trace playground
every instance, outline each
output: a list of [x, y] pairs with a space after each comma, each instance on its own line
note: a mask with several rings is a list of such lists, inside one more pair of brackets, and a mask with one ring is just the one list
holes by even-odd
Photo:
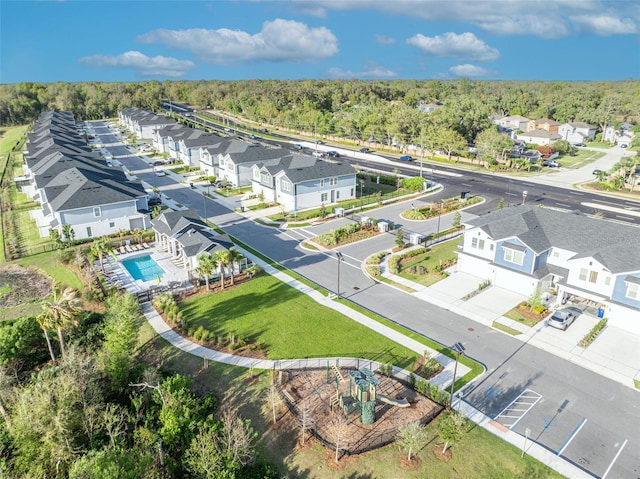
[[425, 425], [439, 414], [443, 407], [410, 388], [405, 384], [393, 378], [374, 373], [366, 368], [350, 369], [327, 365], [326, 369], [282, 371], [280, 387], [281, 395], [290, 410], [300, 422], [302, 411], [307, 411], [313, 422], [312, 434], [327, 447], [334, 447], [336, 438], [332, 437], [335, 433], [331, 425], [337, 415], [342, 415], [346, 420], [345, 434], [339, 441], [342, 454], [349, 455], [359, 454], [385, 446], [393, 442], [399, 429], [406, 424], [417, 421]]

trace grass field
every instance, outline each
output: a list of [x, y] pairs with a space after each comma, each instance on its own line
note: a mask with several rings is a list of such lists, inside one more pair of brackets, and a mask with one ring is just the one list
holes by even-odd
[[281, 404], [278, 411], [278, 421], [275, 427], [270, 423], [271, 413], [267, 398], [269, 375], [266, 371], [255, 371], [253, 379], [247, 369], [213, 363], [204, 364], [202, 359], [178, 350], [156, 335], [148, 323], [141, 321], [138, 354], [141, 360], [160, 368], [190, 376], [196, 391], [212, 391], [225, 403], [237, 408], [241, 417], [251, 420], [254, 428], [258, 434], [258, 449], [260, 457], [268, 461], [276, 467], [282, 477], [292, 477], [323, 479], [350, 478], [354, 479], [377, 478], [411, 479], [426, 478], [453, 479], [558, 479], [563, 477], [530, 457], [520, 458], [521, 451], [478, 427], [471, 425], [462, 441], [452, 447], [452, 459], [447, 463], [440, 461], [432, 451], [437, 447], [442, 447], [433, 425], [429, 426], [429, 444], [417, 453], [421, 464], [414, 470], [403, 470], [399, 464], [400, 452], [395, 446], [391, 446], [359, 456], [342, 458], [340, 463], [341, 469], [337, 471], [328, 467], [326, 459], [329, 452], [315, 443], [303, 449], [296, 448], [296, 431], [291, 417]]
[[312, 299], [274, 278], [265, 274], [233, 289], [213, 294], [208, 294], [185, 300], [179, 305], [188, 328], [201, 325], [218, 336], [232, 334], [252, 342], [260, 342], [268, 352], [269, 359], [283, 359], [330, 356], [362, 357], [407, 368], [418, 358], [418, 354], [355, 322], [335, 311], [317, 304]]
[[[433, 269], [445, 262], [456, 258], [455, 252], [462, 239], [458, 238], [457, 239], [449, 241], [436, 245], [424, 253], [409, 259], [402, 266], [402, 272], [398, 275], [404, 278], [426, 286], [430, 286], [444, 278]], [[421, 265], [430, 272], [422, 275], [416, 274], [411, 274], [406, 272], [407, 268]]]
[[575, 156], [565, 155], [558, 159], [559, 164], [563, 167], [572, 169], [576, 169], [584, 166], [604, 156], [604, 152], [596, 152], [584, 149], [578, 149]]

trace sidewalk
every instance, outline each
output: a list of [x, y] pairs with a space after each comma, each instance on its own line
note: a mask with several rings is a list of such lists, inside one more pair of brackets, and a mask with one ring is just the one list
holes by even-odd
[[468, 299], [462, 299], [468, 294], [477, 290], [479, 284], [483, 279], [466, 273], [451, 271], [450, 276], [429, 287], [423, 286], [390, 273], [387, 265], [388, 255], [380, 266], [382, 276], [411, 289], [415, 291], [412, 295], [424, 301], [465, 317], [489, 327], [494, 327], [495, 322], [521, 332], [513, 337], [631, 388], [635, 388], [634, 379], [640, 379], [640, 350], [637, 346], [640, 342], [640, 337], [614, 327], [608, 326], [588, 348], [583, 348], [577, 345], [578, 341], [586, 335], [598, 321], [598, 318], [585, 313], [565, 331], [546, 327], [543, 321], [531, 328], [502, 315], [528, 298], [524, 296], [496, 286], [490, 286]]

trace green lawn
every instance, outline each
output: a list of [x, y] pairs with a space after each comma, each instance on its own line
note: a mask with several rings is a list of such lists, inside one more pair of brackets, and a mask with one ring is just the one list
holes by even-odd
[[565, 155], [559, 158], [558, 161], [561, 166], [567, 168], [576, 169], [584, 166], [604, 156], [604, 152], [595, 152], [588, 150], [584, 149], [580, 149], [576, 152], [575, 156]]
[[331, 356], [360, 357], [393, 364], [408, 369], [419, 355], [414, 352], [355, 322], [335, 311], [317, 304], [312, 299], [270, 276], [264, 274], [251, 281], [228, 291], [200, 296], [187, 300], [179, 305], [189, 328], [201, 325], [218, 336], [232, 334], [250, 341], [258, 341], [266, 348], [270, 359], [283, 359]]
[[[402, 270], [399, 275], [404, 278], [426, 286], [429, 286], [443, 279], [443, 276], [435, 271], [434, 268], [446, 262], [456, 258], [457, 247], [461, 242], [460, 238], [455, 239], [434, 246], [430, 249], [422, 254], [411, 258], [402, 265]], [[407, 268], [420, 265], [430, 272], [422, 275], [418, 274], [412, 274], [407, 272]]]
[[83, 291], [84, 287], [83, 283], [69, 266], [61, 262], [58, 258], [58, 251], [54, 251], [26, 257], [16, 261], [16, 264], [24, 266], [31, 266], [36, 267], [42, 270], [50, 276], [57, 282], [65, 286], [70, 286], [79, 291]]

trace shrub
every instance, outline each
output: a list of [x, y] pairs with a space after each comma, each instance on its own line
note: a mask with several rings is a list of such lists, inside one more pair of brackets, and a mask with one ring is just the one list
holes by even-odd
[[603, 318], [594, 326], [592, 330], [585, 335], [579, 342], [578, 345], [585, 348], [591, 344], [605, 327], [607, 322], [607, 318]]
[[371, 276], [376, 277], [380, 276], [381, 275], [381, 271], [380, 266], [376, 265], [367, 265], [367, 271]]
[[395, 255], [389, 259], [388, 263], [390, 272], [393, 274], [398, 274], [400, 271], [401, 256]]

